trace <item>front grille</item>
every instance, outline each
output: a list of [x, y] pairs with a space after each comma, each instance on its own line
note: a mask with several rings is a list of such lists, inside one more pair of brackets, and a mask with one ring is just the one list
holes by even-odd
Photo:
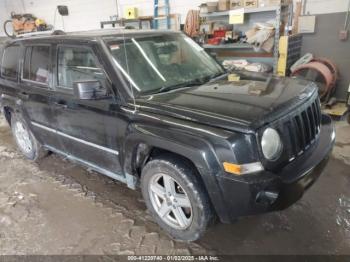
[[279, 126], [280, 132], [283, 136], [283, 141], [285, 148], [285, 154], [287, 154], [288, 160], [291, 161], [300, 155], [312, 145], [317, 139], [320, 131], [321, 119], [321, 113], [320, 102], [317, 96], [314, 100], [310, 101], [303, 105], [302, 105], [297, 114], [291, 116], [287, 119]]

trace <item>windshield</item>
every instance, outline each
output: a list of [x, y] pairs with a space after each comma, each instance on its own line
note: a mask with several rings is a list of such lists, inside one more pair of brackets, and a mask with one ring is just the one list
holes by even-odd
[[205, 83], [214, 77], [224, 73], [223, 68], [198, 45], [190, 38], [182, 34], [169, 34], [146, 36], [139, 36], [123, 40], [106, 40], [108, 46], [116, 66], [120, 69], [138, 93], [145, 94], [157, 93], [191, 85]]

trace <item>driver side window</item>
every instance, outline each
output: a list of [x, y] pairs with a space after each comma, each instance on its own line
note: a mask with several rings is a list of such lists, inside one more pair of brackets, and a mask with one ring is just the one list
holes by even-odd
[[96, 80], [100, 81], [103, 87], [106, 87], [106, 77], [103, 70], [96, 64], [95, 58], [91, 50], [86, 48], [76, 47], [70, 47], [59, 47], [58, 52], [58, 67], [57, 82], [58, 86], [64, 88], [73, 89], [74, 82], [79, 82]]

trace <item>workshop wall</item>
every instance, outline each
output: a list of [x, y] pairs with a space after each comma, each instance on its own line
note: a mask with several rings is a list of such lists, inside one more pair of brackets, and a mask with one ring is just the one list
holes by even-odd
[[[54, 24], [54, 20], [55, 10], [57, 5], [68, 5], [70, 14], [64, 18], [64, 29], [67, 31], [75, 31], [93, 29], [99, 28], [100, 20], [109, 20], [109, 16], [110, 16], [116, 13], [116, 1], [112, 0], [104, 0], [100, 1], [96, 0], [39, 0], [26, 1], [16, 0], [5, 0], [5, 8], [7, 12], [7, 17], [9, 17], [10, 12], [13, 11], [21, 13], [32, 13], [36, 16], [44, 19], [48, 24]], [[56, 29], [63, 29], [62, 18], [57, 13], [56, 20]]]
[[[138, 7], [140, 16], [153, 15], [153, 0], [105, 0], [101, 1], [95, 0], [33, 0], [29, 1], [19, 0], [2, 0], [0, 3], [0, 21], [7, 19], [11, 11], [32, 13], [45, 19], [48, 23], [53, 24], [54, 20], [54, 13], [57, 5], [69, 5], [70, 16], [65, 18], [65, 27], [66, 31], [86, 30], [99, 28], [99, 22], [103, 20], [109, 20], [109, 17], [118, 13], [122, 15], [123, 11], [126, 6], [134, 6]], [[306, 11], [312, 14], [334, 13], [339, 12], [345, 12], [347, 7], [347, 0], [307, 0]], [[197, 9], [199, 5], [206, 0], [170, 0], [171, 13], [181, 14], [181, 21], [184, 22], [189, 9]], [[62, 29], [62, 22], [59, 16], [57, 18], [56, 27]], [[3, 30], [0, 26], [0, 35], [3, 34]], [[117, 2], [119, 7], [117, 11]]]
[[344, 12], [347, 10], [348, 2], [347, 0], [307, 0], [306, 3], [306, 9], [305, 7], [306, 15], [309, 11], [310, 13], [311, 14], [324, 14], [333, 13]]
[[[119, 6], [117, 11], [117, 0], [104, 0], [100, 1], [96, 0], [33, 0], [29, 1], [17, 0], [2, 0], [0, 3], [0, 26], [9, 16], [11, 11], [32, 13], [43, 18], [50, 24], [54, 24], [54, 15], [56, 6], [61, 4], [69, 6], [70, 15], [64, 18], [65, 31], [73, 31], [95, 29], [100, 27], [100, 21], [105, 20], [109, 20], [111, 16], [118, 13], [122, 15], [125, 6], [135, 6], [139, 8], [139, 14], [143, 16], [153, 15], [153, 0], [118, 0]], [[323, 56], [328, 57], [338, 64], [342, 77], [337, 90], [337, 97], [344, 100], [350, 81], [350, 74], [347, 72], [350, 67], [350, 40], [344, 42], [338, 41], [338, 32], [343, 26], [348, 0], [307, 0], [306, 13], [317, 14], [317, 26], [315, 34], [305, 35], [302, 49], [303, 53], [311, 52], [318, 56]], [[181, 14], [181, 21], [184, 23], [188, 10], [197, 8], [205, 0], [170, 0], [171, 13]], [[56, 21], [56, 29], [63, 29], [62, 18], [57, 14]], [[4, 35], [2, 25], [0, 28], [0, 36]]]
[[317, 57], [326, 57], [335, 62], [340, 70], [340, 80], [336, 92], [336, 97], [341, 100], [345, 100], [350, 81], [350, 76], [349, 72], [350, 64], [350, 38], [346, 41], [340, 41], [338, 38], [339, 30], [343, 28], [346, 12], [341, 13], [336, 13], [317, 15], [316, 18], [316, 30], [314, 34], [304, 34], [303, 38], [302, 53], [304, 54], [309, 52], [313, 54]]
[[[47, 23], [54, 24], [54, 19], [55, 9], [57, 5], [66, 5], [69, 7], [70, 15], [64, 18], [64, 27], [65, 31], [73, 31], [95, 29], [100, 28], [100, 21], [109, 20], [111, 15], [116, 15], [118, 12], [122, 17], [123, 13], [124, 7], [129, 6], [134, 6], [139, 8], [139, 15], [144, 16], [149, 16], [153, 15], [153, 0], [119, 0], [119, 9], [117, 12], [117, 0], [105, 0], [101, 1], [95, 0], [34, 0], [30, 1], [16, 0], [6, 0], [4, 1], [0, 1], [0, 16], [1, 18], [5, 17], [6, 19], [10, 16], [10, 12], [13, 11], [21, 13], [31, 13], [46, 20]], [[189, 9], [197, 9], [200, 4], [204, 0], [195, 0], [191, 1], [185, 0], [177, 0], [175, 1], [171, 1], [171, 13], [180, 14], [182, 22], [184, 22]], [[63, 29], [61, 16], [56, 15], [56, 29]], [[0, 26], [0, 35], [3, 34], [3, 30]]]
[[3, 31], [3, 26], [2, 26], [4, 22], [9, 16], [5, 7], [5, 3], [4, 1], [0, 1], [0, 37], [5, 35]]
[[[186, 0], [170, 0], [170, 7], [171, 13], [178, 14], [180, 14], [182, 22], [184, 23], [187, 13], [190, 9], [198, 9], [199, 5], [204, 2], [206, 1], [204, 0], [194, 0], [190, 1]], [[139, 11], [140, 15], [145, 16], [153, 15], [154, 10], [153, 9], [153, 0], [119, 0], [120, 11], [123, 12], [124, 7], [129, 6], [134, 6], [139, 8]], [[160, 4], [162, 0], [159, 0]]]

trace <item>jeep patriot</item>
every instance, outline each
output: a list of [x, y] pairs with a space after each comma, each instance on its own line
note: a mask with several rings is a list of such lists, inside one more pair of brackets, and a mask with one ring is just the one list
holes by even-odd
[[321, 174], [326, 164], [335, 140], [334, 128], [330, 118], [321, 113], [317, 86], [313, 83], [299, 79], [284, 78], [268, 75], [238, 72], [239, 81], [228, 81], [228, 72], [191, 39], [179, 32], [165, 31], [139, 31], [119, 29], [63, 34], [22, 37], [7, 41], [1, 49], [0, 102], [2, 110], [10, 126], [19, 149], [27, 159], [36, 161], [50, 152], [57, 153], [100, 173], [122, 182], [132, 189], [140, 188], [147, 206], [155, 221], [176, 240], [193, 241], [199, 238], [216, 217], [223, 223], [233, 222], [236, 218], [284, 209], [296, 202]]

